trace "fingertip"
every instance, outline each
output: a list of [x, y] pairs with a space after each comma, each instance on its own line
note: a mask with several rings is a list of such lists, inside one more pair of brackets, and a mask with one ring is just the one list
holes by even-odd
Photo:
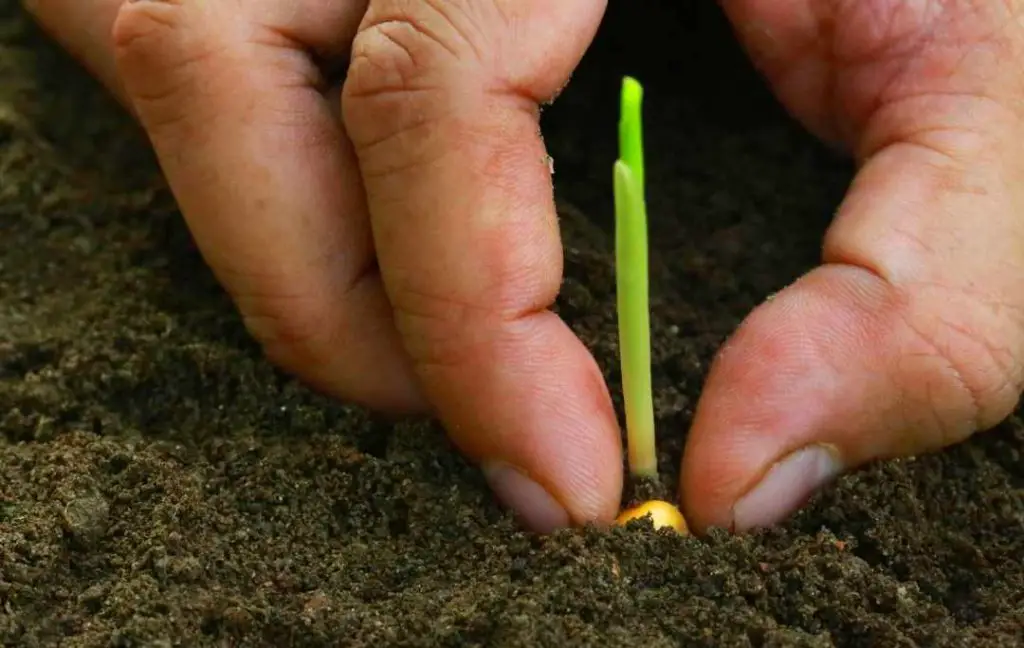
[[[751, 314], [716, 358], [696, 412], [684, 457], [680, 484], [689, 519], [701, 531], [713, 526], [741, 532], [782, 522], [842, 472], [873, 461], [934, 451], [963, 440], [978, 429], [979, 404], [963, 377], [984, 374], [986, 358], [967, 353], [977, 344], [958, 327], [943, 346], [921, 331], [960, 315], [945, 301], [920, 301], [864, 267], [829, 263], [809, 273]], [[976, 365], [956, 361], [968, 356]]]
[[540, 533], [548, 533], [571, 525], [571, 517], [566, 507], [535, 479], [521, 469], [500, 461], [486, 463], [482, 466], [484, 475], [495, 496], [507, 507], [517, 514], [526, 527]]
[[895, 387], [888, 367], [897, 339], [887, 334], [885, 293], [863, 272], [852, 268], [820, 267], [753, 311], [715, 358], [694, 417], [683, 460], [680, 487], [688, 519], [700, 533], [712, 527], [741, 532], [783, 521], [844, 469], [875, 455], [886, 442], [883, 421], [895, 411], [886, 404]]
[[425, 383], [433, 401], [439, 404], [449, 433], [456, 445], [482, 466], [497, 499], [533, 531], [548, 532], [561, 527], [613, 521], [622, 493], [622, 456], [621, 437], [611, 400], [599, 368], [585, 346], [555, 314], [546, 311], [530, 315], [505, 330], [503, 341], [488, 346], [488, 353], [465, 356], [470, 359], [456, 367], [437, 368]]

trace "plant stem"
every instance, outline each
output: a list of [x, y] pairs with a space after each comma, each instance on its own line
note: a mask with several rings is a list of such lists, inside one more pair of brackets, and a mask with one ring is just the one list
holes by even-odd
[[614, 165], [614, 182], [616, 225], [617, 298], [620, 354], [630, 470], [635, 476], [658, 477], [650, 357], [650, 330], [647, 223], [644, 178], [643, 145], [641, 122], [642, 88], [636, 80], [626, 77], [623, 83], [621, 113], [619, 128], [620, 159]]

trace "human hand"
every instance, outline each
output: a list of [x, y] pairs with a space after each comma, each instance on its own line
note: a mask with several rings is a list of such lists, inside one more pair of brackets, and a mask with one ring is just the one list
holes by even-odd
[[[548, 160], [539, 135], [537, 108], [563, 85], [595, 33], [606, 3], [599, 0], [455, 0], [412, 2], [397, 0], [252, 0], [246, 3], [178, 0], [28, 0], [27, 7], [47, 30], [120, 97], [146, 130], [181, 210], [204, 257], [237, 304], [250, 330], [277, 363], [337, 397], [391, 411], [435, 410], [460, 448], [483, 465], [497, 494], [537, 530], [614, 517], [621, 492], [621, 443], [607, 388], [593, 358], [565, 324], [547, 309], [561, 287], [562, 259]], [[342, 100], [329, 94], [321, 64], [348, 70]]]
[[1022, 151], [1024, 95], [1019, 64], [1024, 60], [1024, 2], [901, 2], [897, 0], [721, 0], [737, 32], [785, 105], [816, 134], [850, 148], [859, 164], [858, 174], [826, 237], [823, 264], [755, 310], [722, 349], [711, 370], [685, 451], [681, 486], [690, 523], [700, 530], [712, 525], [741, 531], [780, 521], [838, 473], [878, 459], [910, 455], [942, 448], [996, 424], [1013, 411], [1021, 391], [1024, 354], [1024, 158]]
[[[516, 465], [543, 487], [497, 485], [496, 490], [536, 529], [613, 516], [619, 498], [621, 452], [605, 388], [589, 354], [545, 307], [557, 291], [561, 258], [543, 149], [536, 135], [535, 103], [560, 85], [591, 37], [605, 5], [597, 2], [528, 3], [531, 12], [513, 15], [499, 2], [463, 15], [453, 1], [439, 14], [393, 2], [354, 2], [342, 10], [268, 0], [243, 6], [142, 1], [120, 8], [122, 0], [34, 0], [39, 20], [135, 111], [149, 134], [199, 245], [273, 359], [331, 393], [378, 407], [413, 410], [434, 405], [459, 445], [475, 459]], [[852, 147], [863, 167], [825, 243], [825, 263], [753, 313], [717, 358], [694, 422], [680, 483], [692, 526], [718, 525], [741, 530], [784, 518], [814, 486], [840, 471], [874, 459], [940, 448], [997, 422], [1012, 409], [1020, 389], [1021, 236], [1014, 217], [1021, 160], [1011, 145], [1020, 131], [1015, 66], [997, 64], [1020, 52], [1022, 41], [1010, 10], [964, 0], [931, 12], [884, 0], [852, 5], [764, 0], [723, 0], [741, 36], [788, 106], [816, 133]], [[340, 63], [358, 30], [343, 127], [333, 120], [311, 52]], [[782, 490], [738, 504], [777, 459], [815, 443], [834, 449], [838, 465], [805, 453], [788, 494]], [[502, 30], [512, 18], [530, 28]]]

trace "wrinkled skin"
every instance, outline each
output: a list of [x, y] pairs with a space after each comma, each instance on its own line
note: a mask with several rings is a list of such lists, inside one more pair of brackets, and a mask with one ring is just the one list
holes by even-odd
[[[28, 7], [46, 29], [121, 98], [146, 129], [198, 246], [272, 360], [339, 398], [397, 412], [432, 411], [441, 417], [458, 446], [483, 466], [498, 496], [536, 530], [614, 518], [622, 486], [620, 441], [607, 389], [588, 350], [549, 309], [561, 284], [561, 249], [545, 152], [537, 131], [538, 106], [564, 83], [592, 39], [606, 6], [599, 0], [398, 0], [201, 2], [197, 0], [34, 0]], [[684, 456], [681, 486], [688, 522], [699, 532], [713, 525], [740, 531], [781, 521], [834, 475], [876, 459], [937, 450], [996, 424], [1013, 410], [1022, 387], [1024, 267], [1022, 126], [1024, 34], [1019, 17], [1024, 2], [967, 0], [722, 0], [738, 35], [790, 111], [817, 135], [849, 149], [860, 165], [857, 176], [825, 239], [822, 264], [750, 314], [712, 366]], [[348, 69], [340, 98], [326, 89], [318, 60]]]

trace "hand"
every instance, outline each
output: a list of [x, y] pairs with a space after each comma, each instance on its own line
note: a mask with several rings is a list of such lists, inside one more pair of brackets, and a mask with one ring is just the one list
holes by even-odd
[[[341, 397], [392, 408], [436, 407], [462, 449], [486, 465], [516, 465], [519, 471], [492, 474], [497, 492], [536, 529], [613, 516], [619, 498], [621, 452], [607, 394], [590, 356], [564, 326], [544, 309], [557, 291], [561, 259], [543, 150], [536, 134], [535, 103], [560, 85], [591, 37], [604, 7], [600, 2], [526, 3], [515, 17], [506, 4], [423, 3], [410, 10], [397, 1], [362, 3], [341, 17], [309, 0], [295, 12], [283, 12], [270, 0], [234, 10], [151, 2], [124, 5], [114, 30], [116, 47], [105, 38], [121, 0], [92, 0], [91, 12], [74, 0], [36, 0], [39, 19], [127, 102], [147, 128], [195, 237], [268, 351], [282, 364]], [[894, 1], [862, 3], [845, 16], [811, 15], [824, 3], [726, 0], [726, 9], [785, 103], [819, 135], [850, 145], [864, 166], [825, 243], [825, 264], [752, 314], [715, 363], [692, 430], [680, 484], [692, 526], [746, 529], [784, 518], [818, 483], [869, 460], [941, 447], [995, 423], [1011, 410], [1020, 389], [1020, 233], [1013, 220], [1020, 160], [1010, 144], [1019, 133], [1014, 65], [992, 65], [1021, 48], [1009, 14], [966, 1], [920, 15]], [[329, 60], [343, 60], [351, 33], [357, 32], [345, 95], [344, 131], [333, 121], [310, 50]], [[785, 491], [786, 471], [775, 471], [762, 493], [745, 498], [774, 463], [801, 447], [825, 447], [825, 454], [802, 453]], [[372, 272], [371, 227], [381, 276]]]
[[[233, 297], [252, 333], [276, 362], [333, 395], [380, 409], [403, 411], [436, 410], [459, 447], [483, 465], [498, 495], [537, 530], [615, 516], [621, 489], [621, 444], [608, 392], [593, 358], [565, 324], [547, 309], [561, 287], [562, 257], [548, 162], [538, 129], [538, 105], [562, 87], [596, 31], [605, 7], [601, 0], [334, 0], [252, 0], [246, 2], [187, 0], [31, 0], [27, 7], [48, 31], [118, 95], [147, 131], [171, 188], [204, 257]], [[348, 70], [341, 97], [331, 96], [321, 64]]]
[[700, 529], [712, 525], [742, 530], [778, 522], [835, 475], [873, 460], [926, 452], [952, 444], [998, 423], [1014, 409], [1021, 390], [1024, 353], [1024, 160], [1024, 90], [1019, 69], [1024, 57], [1023, 2], [859, 0], [722, 0], [736, 30], [786, 106], [816, 134], [852, 149], [860, 171], [824, 241], [824, 263], [754, 311], [722, 350], [712, 368], [686, 449], [681, 483], [691, 524]]

